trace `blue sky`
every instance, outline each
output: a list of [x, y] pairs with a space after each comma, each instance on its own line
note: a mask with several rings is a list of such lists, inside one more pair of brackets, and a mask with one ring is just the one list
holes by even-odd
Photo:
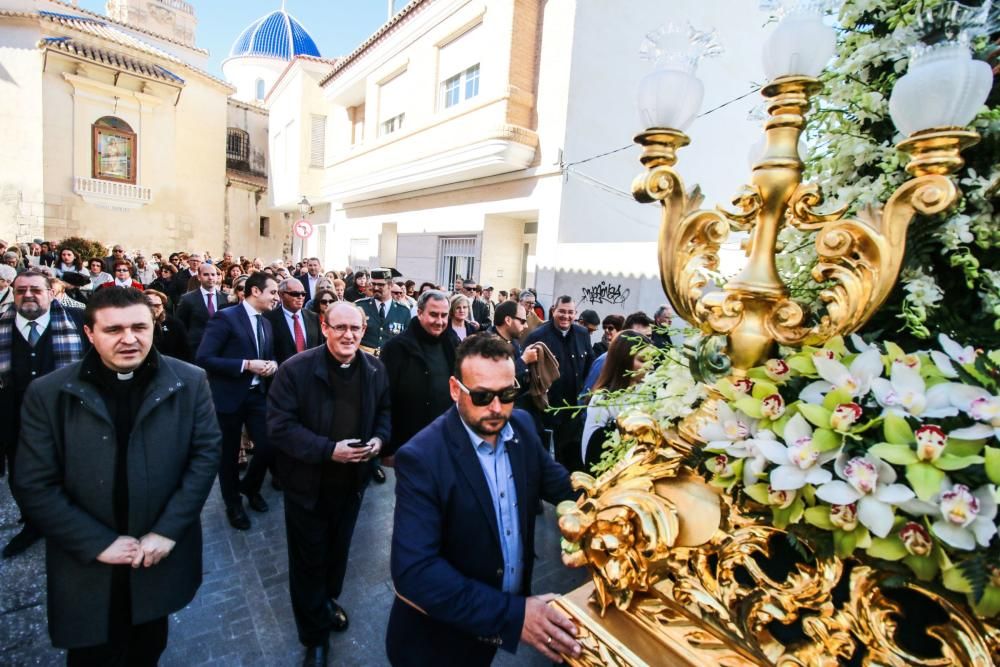
[[[286, 10], [303, 24], [313, 37], [324, 57], [347, 55], [387, 20], [387, 0], [286, 0]], [[281, 0], [187, 0], [194, 5], [198, 19], [196, 38], [197, 46], [211, 51], [209, 72], [222, 77], [221, 63], [227, 56], [232, 43], [243, 29], [258, 18], [281, 7]], [[79, 6], [104, 15], [105, 0], [79, 0]], [[407, 0], [395, 0], [396, 10], [400, 9]]]

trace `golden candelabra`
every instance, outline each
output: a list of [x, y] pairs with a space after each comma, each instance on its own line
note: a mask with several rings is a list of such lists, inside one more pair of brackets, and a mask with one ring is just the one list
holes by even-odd
[[[916, 214], [931, 215], [950, 209], [960, 194], [948, 176], [964, 164], [959, 151], [979, 141], [977, 133], [960, 128], [940, 128], [915, 134], [898, 146], [912, 157], [906, 169], [913, 176], [894, 193], [882, 210], [867, 210], [853, 218], [844, 216], [847, 207], [827, 212], [818, 211], [824, 200], [818, 185], [802, 182], [803, 164], [797, 151], [810, 99], [821, 87], [815, 78], [786, 75], [762, 89], [767, 102], [766, 147], [763, 157], [754, 165], [751, 185], [744, 186], [732, 202], [737, 210], [694, 210], [675, 167], [678, 149], [690, 143], [686, 135], [676, 130], [652, 128], [635, 137], [643, 149], [641, 160], [647, 171], [633, 181], [633, 196], [642, 203], [659, 201], [664, 208], [658, 250], [663, 289], [679, 316], [708, 335], [727, 336], [726, 352], [737, 376], [768, 359], [776, 345], [819, 345], [833, 336], [855, 332], [879, 309], [895, 285], [904, 256], [907, 229]], [[812, 323], [807, 308], [790, 298], [789, 291], [778, 275], [775, 258], [778, 235], [784, 224], [816, 233], [816, 248], [819, 259], [811, 274], [818, 283], [832, 283], [820, 292], [827, 311]], [[748, 261], [743, 271], [719, 290], [706, 292], [711, 272], [718, 268], [718, 250], [732, 230], [749, 232], [745, 245]]]
[[[898, 631], [905, 618], [899, 583], [889, 581], [891, 574], [854, 560], [819, 554], [776, 565], [789, 535], [743, 509], [728, 492], [711, 485], [684, 462], [698, 443], [697, 413], [671, 430], [642, 414], [624, 415], [617, 424], [622, 437], [632, 446], [624, 460], [598, 478], [574, 472], [573, 481], [583, 498], [559, 506], [566, 565], [591, 569], [592, 582], [553, 603], [577, 622], [583, 654], [565, 660], [576, 666], [619, 665], [763, 665], [827, 667], [848, 663], [869, 667], [906, 665], [987, 667], [1000, 663], [1000, 630], [995, 619], [984, 619], [927, 584], [907, 581], [901, 589], [944, 622], [927, 621], [918, 632], [936, 648], [928, 653], [907, 643]], [[917, 214], [934, 215], [950, 208], [960, 195], [949, 176], [962, 166], [961, 151], [978, 140], [977, 133], [949, 126], [915, 133], [897, 147], [911, 157], [906, 169], [912, 177], [899, 187], [883, 208], [845, 217], [846, 208], [822, 212], [823, 196], [817, 185], [802, 182], [803, 164], [797, 150], [811, 96], [821, 88], [817, 78], [784, 75], [762, 89], [767, 102], [766, 150], [753, 169], [752, 181], [734, 199], [735, 210], [695, 210], [701, 197], [687, 194], [675, 167], [678, 150], [690, 142], [684, 132], [656, 127], [637, 135], [646, 172], [634, 180], [633, 193], [637, 201], [662, 203], [659, 259], [663, 289], [680, 317], [700, 328], [708, 341], [722, 339], [735, 376], [765, 361], [778, 345], [815, 345], [859, 329], [881, 306], [896, 283], [904, 255], [907, 229]], [[811, 274], [822, 287], [823, 313], [812, 313], [794, 300], [778, 274], [775, 258], [779, 232], [785, 224], [816, 233], [817, 262]], [[718, 251], [731, 230], [748, 231], [746, 268], [720, 290], [707, 290], [719, 262]]]

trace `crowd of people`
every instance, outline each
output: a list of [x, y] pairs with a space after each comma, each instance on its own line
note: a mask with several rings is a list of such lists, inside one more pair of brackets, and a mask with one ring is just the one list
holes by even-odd
[[[643, 348], [670, 346], [671, 309], [600, 317], [560, 295], [547, 310], [530, 289], [498, 291], [458, 277], [449, 291], [428, 282], [418, 286], [391, 269], [324, 271], [317, 257], [293, 265], [192, 252], [145, 257], [115, 245], [108, 257], [81, 258], [69, 247], [39, 242], [19, 253], [0, 246], [0, 386], [6, 429], [0, 443], [25, 526], [2, 552], [12, 558], [44, 536], [48, 546], [50, 635], [71, 665], [156, 664], [167, 642], [167, 616], [193, 599], [201, 579], [201, 509], [216, 477], [232, 529], [251, 528], [249, 513], [271, 510], [261, 491], [267, 475], [283, 494], [292, 606], [306, 665], [327, 664], [329, 632], [347, 630], [350, 617], [339, 604], [352, 536], [367, 483], [386, 481], [384, 465], [396, 469], [396, 501], [391, 566], [397, 596], [388, 619], [387, 652], [392, 665], [487, 665], [499, 647], [512, 652], [524, 640], [552, 659], [580, 652], [570, 620], [546, 604], [548, 596], [530, 596], [534, 523], [540, 500], [556, 503], [574, 497], [568, 474], [593, 464], [617, 412], [590, 400], [638, 381], [646, 364]], [[250, 442], [253, 449], [243, 475], [239, 473]]]

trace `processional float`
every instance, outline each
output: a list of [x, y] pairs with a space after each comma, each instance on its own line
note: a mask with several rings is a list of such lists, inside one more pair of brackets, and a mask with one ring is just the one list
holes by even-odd
[[[966, 128], [989, 92], [993, 77], [986, 63], [974, 61], [962, 36], [932, 46], [916, 45], [906, 74], [895, 85], [890, 104], [910, 176], [881, 209], [846, 218], [844, 209], [824, 211], [821, 187], [804, 181], [799, 145], [811, 99], [822, 87], [817, 77], [835, 50], [835, 34], [813, 2], [793, 2], [765, 46], [766, 148], [730, 210], [693, 210], [701, 203], [687, 193], [675, 167], [679, 150], [690, 142], [684, 132], [699, 110], [703, 85], [693, 74], [698, 59], [719, 50], [712, 35], [670, 26], [651, 35], [646, 46], [659, 67], [640, 84], [640, 109], [648, 129], [637, 136], [644, 171], [631, 187], [637, 202], [662, 204], [659, 261], [663, 289], [678, 315], [703, 334], [691, 362], [704, 378], [713, 372], [734, 382], [770, 357], [777, 346], [815, 346], [860, 329], [886, 300], [900, 273], [908, 227], [916, 218], [948, 211], [961, 195], [950, 176], [963, 165], [962, 150], [978, 142], [978, 134]], [[887, 586], [891, 573], [856, 559], [825, 555], [797, 561], [777, 554], [786, 532], [734, 501], [734, 493], [709, 484], [704, 473], [685, 463], [692, 451], [704, 444], [698, 429], [713, 408], [711, 399], [690, 417], [670, 428], [635, 413], [618, 420], [619, 430], [636, 444], [621, 462], [597, 478], [577, 472], [572, 479], [582, 498], [559, 506], [564, 563], [590, 569], [593, 581], [553, 602], [579, 625], [583, 654], [564, 657], [569, 665], [614, 665], [989, 665], [1000, 664], [1000, 622], [981, 617], [959, 600], [915, 579]], [[779, 232], [784, 225], [815, 232], [817, 261], [811, 275], [822, 285], [823, 312], [818, 317], [790, 297], [774, 263]], [[720, 289], [710, 290], [708, 275], [719, 266], [718, 251], [732, 229], [745, 232], [746, 267]], [[901, 627], [900, 587], [929, 611], [926, 625]], [[900, 635], [906, 632], [922, 633], [915, 643], [932, 647], [925, 654]]]

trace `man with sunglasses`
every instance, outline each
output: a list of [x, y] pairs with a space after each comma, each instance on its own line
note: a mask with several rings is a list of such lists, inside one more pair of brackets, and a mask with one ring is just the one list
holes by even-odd
[[351, 539], [371, 470], [367, 462], [376, 458], [389, 438], [390, 424], [389, 384], [386, 370], [378, 359], [358, 349], [365, 329], [364, 315], [355, 304], [336, 302], [328, 307], [321, 324], [326, 344], [293, 357], [279, 368], [268, 396], [268, 433], [277, 448], [276, 461], [283, 489], [289, 561], [289, 588], [300, 642], [306, 647], [305, 665], [327, 665], [329, 631], [346, 631], [349, 617], [337, 602], [343, 586]]
[[529, 415], [512, 407], [518, 392], [512, 347], [496, 335], [474, 335], [458, 346], [454, 375], [449, 379], [449, 393], [455, 405], [412, 439], [396, 456], [397, 478], [391, 568], [396, 595], [390, 615], [386, 643], [388, 657], [394, 667], [441, 664], [485, 667], [491, 663], [498, 648], [515, 653], [520, 640], [530, 644], [551, 660], [561, 662], [559, 654], [580, 655], [575, 626], [569, 618], [546, 604], [553, 596], [530, 596], [534, 553], [535, 509], [540, 499], [554, 504], [575, 498], [567, 473], [544, 449]]
[[319, 319], [316, 314], [303, 307], [307, 296], [303, 283], [296, 279], [288, 279], [280, 282], [278, 288], [278, 294], [281, 303], [279, 307], [266, 313], [264, 317], [270, 321], [274, 332], [274, 346], [275, 360], [280, 365], [294, 355], [322, 344]]

